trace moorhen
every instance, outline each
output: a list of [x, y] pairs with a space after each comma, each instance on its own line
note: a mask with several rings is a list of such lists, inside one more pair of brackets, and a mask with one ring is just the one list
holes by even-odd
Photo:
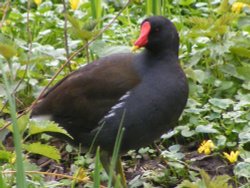
[[179, 37], [176, 29], [173, 23], [169, 20], [161, 16], [154, 16], [146, 19], [142, 22], [140, 35], [135, 44], [136, 48], [146, 47], [140, 54], [126, 53], [116, 54], [99, 59], [73, 72], [60, 81], [43, 95], [34, 107], [32, 111], [32, 117], [40, 116], [48, 118], [56, 122], [67, 130], [70, 135], [74, 138], [73, 142], [77, 144], [81, 143], [84, 146], [90, 147], [95, 137], [94, 144], [111, 155], [113, 150], [118, 130], [120, 125], [125, 129], [120, 147], [120, 152], [123, 153], [131, 149], [136, 149], [150, 144], [175, 125], [183, 110], [186, 104], [188, 96], [188, 86], [186, 77], [179, 64], [178, 56], [179, 42]]

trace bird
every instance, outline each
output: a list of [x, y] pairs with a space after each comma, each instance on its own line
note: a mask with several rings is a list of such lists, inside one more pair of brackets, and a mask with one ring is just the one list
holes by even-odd
[[178, 56], [179, 50], [179, 36], [176, 28], [170, 20], [162, 16], [151, 16], [142, 21], [140, 28], [140, 34], [134, 45], [136, 49], [143, 48], [140, 53], [122, 53], [114, 54], [101, 58], [74, 71], [50, 88], [38, 101], [33, 107], [31, 117], [45, 117], [57, 123], [65, 129], [74, 139], [64, 138], [75, 144], [79, 144], [88, 148], [92, 146], [98, 147], [110, 157], [114, 148], [119, 128], [122, 127], [123, 131], [119, 153], [123, 154], [132, 149], [137, 149], [148, 145], [157, 139], [176, 125], [186, 105], [188, 97], [188, 82], [184, 72], [180, 65]]

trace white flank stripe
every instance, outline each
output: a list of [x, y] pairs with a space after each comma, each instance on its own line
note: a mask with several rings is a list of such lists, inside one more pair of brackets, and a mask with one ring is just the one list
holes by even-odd
[[47, 114], [48, 115], [36, 115], [31, 118], [32, 119], [37, 121], [46, 120], [52, 120], [52, 116]]

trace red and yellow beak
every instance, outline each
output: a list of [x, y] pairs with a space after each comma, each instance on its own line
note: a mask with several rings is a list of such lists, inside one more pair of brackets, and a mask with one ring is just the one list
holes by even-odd
[[141, 32], [139, 38], [136, 40], [132, 49], [132, 51], [134, 51], [140, 48], [145, 46], [148, 42], [148, 36], [150, 32], [151, 28], [151, 26], [149, 22], [148, 21], [144, 22], [141, 26]]

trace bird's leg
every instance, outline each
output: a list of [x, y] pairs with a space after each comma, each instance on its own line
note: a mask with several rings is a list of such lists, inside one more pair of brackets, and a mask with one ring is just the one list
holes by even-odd
[[126, 180], [123, 170], [122, 164], [121, 162], [121, 158], [119, 157], [116, 162], [116, 165], [114, 169], [111, 169], [111, 157], [108, 152], [102, 151], [101, 151], [100, 155], [100, 159], [104, 169], [105, 169], [106, 173], [112, 176], [113, 185], [117, 185], [118, 184], [120, 186], [114, 186], [117, 187], [121, 187], [125, 188], [127, 187]]

